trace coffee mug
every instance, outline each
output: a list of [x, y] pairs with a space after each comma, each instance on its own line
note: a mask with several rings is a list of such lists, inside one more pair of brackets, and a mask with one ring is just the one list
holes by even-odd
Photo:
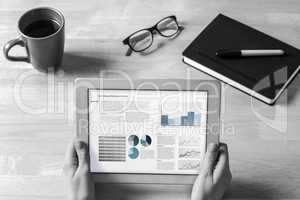
[[[28, 11], [21, 16], [18, 22], [18, 31], [20, 35], [19, 38], [11, 40], [4, 45], [3, 50], [5, 56], [8, 60], [13, 61], [20, 61], [29, 62], [37, 69], [41, 71], [47, 72], [49, 69], [56, 70], [61, 63], [63, 55], [64, 49], [64, 18], [61, 12], [53, 8], [47, 7], [39, 7]], [[27, 57], [15, 56], [8, 55], [10, 50], [14, 45], [19, 45], [25, 48], [27, 53]]]

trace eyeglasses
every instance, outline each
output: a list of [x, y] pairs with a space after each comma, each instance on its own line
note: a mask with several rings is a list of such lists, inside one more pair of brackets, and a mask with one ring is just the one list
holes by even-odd
[[143, 51], [147, 49], [152, 45], [153, 41], [153, 35], [155, 31], [164, 37], [171, 37], [178, 33], [179, 29], [179, 26], [177, 21], [176, 16], [172, 15], [164, 18], [159, 21], [153, 26], [149, 28], [145, 29], [142, 29], [133, 33], [123, 40], [123, 44], [129, 46], [131, 50], [135, 52], [139, 52]]

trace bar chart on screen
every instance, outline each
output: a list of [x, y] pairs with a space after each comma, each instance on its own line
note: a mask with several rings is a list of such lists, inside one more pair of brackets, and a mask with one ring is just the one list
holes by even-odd
[[164, 126], [200, 126], [201, 124], [201, 114], [197, 112], [194, 112], [190, 111], [183, 115], [161, 115], [161, 125]]

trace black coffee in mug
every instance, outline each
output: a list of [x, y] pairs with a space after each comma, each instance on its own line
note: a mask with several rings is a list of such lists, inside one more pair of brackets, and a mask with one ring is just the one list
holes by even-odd
[[[62, 61], [64, 50], [64, 25], [65, 23], [64, 18], [61, 12], [53, 8], [47, 7], [38, 7], [40, 8], [35, 8], [24, 13], [20, 18], [18, 22], [18, 29], [20, 36], [6, 43], [3, 48], [3, 52], [5, 56], [8, 60], [15, 61], [22, 61], [29, 62], [37, 69], [44, 72], [51, 70], [57, 70], [60, 65]], [[10, 49], [16, 45], [19, 45], [25, 47], [27, 55], [25, 56], [14, 56], [9, 54]]]
[[59, 23], [54, 20], [48, 19], [50, 20], [41, 20], [35, 21], [31, 23], [24, 28], [24, 34], [31, 37], [43, 37], [51, 35], [57, 31], [60, 27]]

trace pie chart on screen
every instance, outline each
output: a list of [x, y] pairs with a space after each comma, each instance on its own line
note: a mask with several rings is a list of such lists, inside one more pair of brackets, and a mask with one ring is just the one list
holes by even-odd
[[152, 142], [152, 140], [150, 136], [148, 135], [143, 135], [140, 140], [141, 145], [145, 147], [150, 146]]
[[138, 136], [134, 135], [130, 135], [128, 138], [128, 142], [130, 146], [136, 146], [139, 142], [139, 140]]
[[134, 159], [138, 158], [139, 154], [139, 152], [137, 148], [133, 147], [131, 149], [130, 147], [128, 154], [129, 158]]

